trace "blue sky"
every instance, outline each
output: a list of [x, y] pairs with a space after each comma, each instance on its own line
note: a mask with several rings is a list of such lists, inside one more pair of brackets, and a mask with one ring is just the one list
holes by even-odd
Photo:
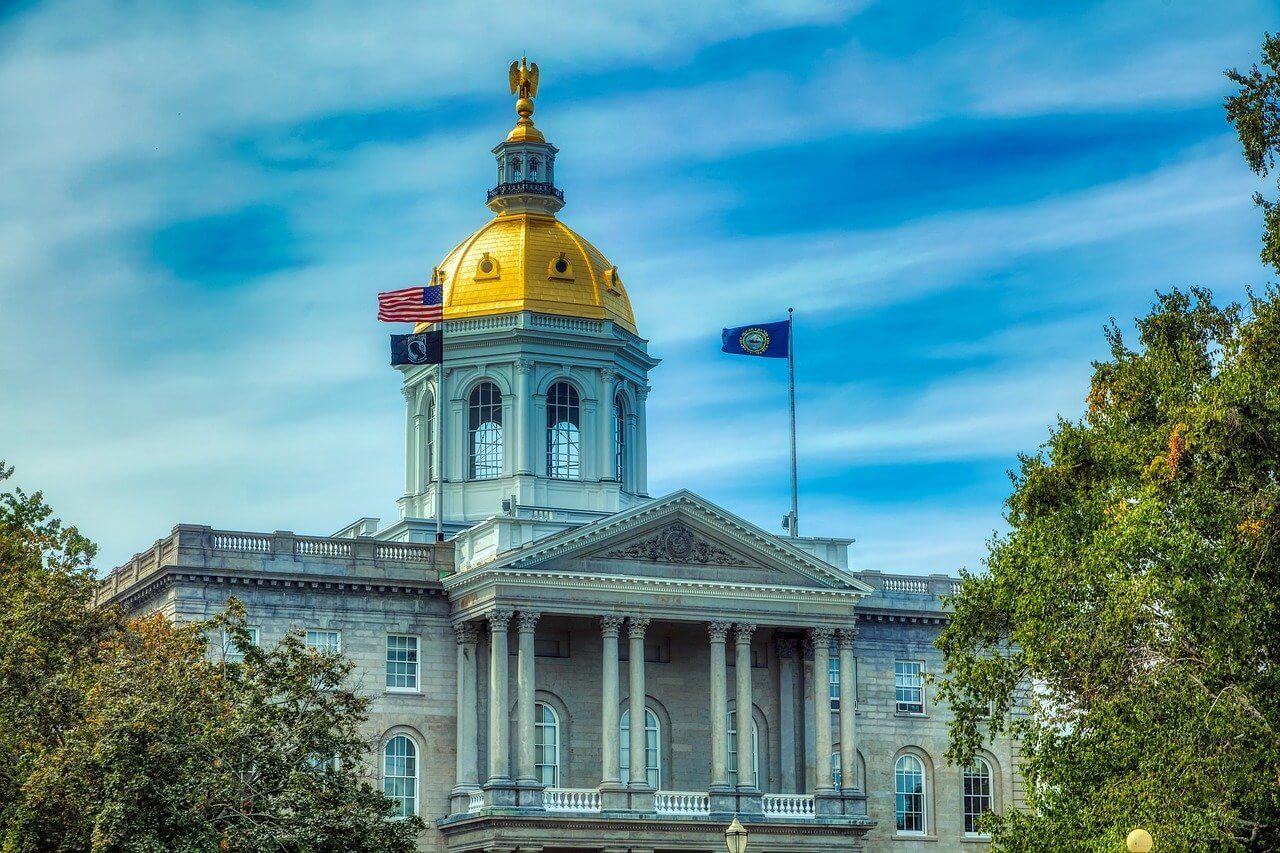
[[1108, 317], [1128, 325], [1162, 288], [1200, 284], [1231, 300], [1269, 279], [1257, 259], [1260, 219], [1249, 198], [1256, 187], [1221, 111], [1225, 67], [1250, 65], [1280, 9], [1265, 2], [962, 3], [906, 2], [423, 3], [138, 3], [17, 3], [0, 12], [0, 457], [102, 546], [100, 566], [115, 566], [183, 521], [239, 529], [327, 533], [364, 514], [393, 518], [402, 478], [402, 400], [372, 308], [374, 292], [419, 282], [453, 244], [485, 221], [492, 147], [513, 122], [504, 69], [523, 50], [543, 68], [537, 123], [562, 150], [556, 172], [569, 200], [562, 217], [619, 264], [658, 367], [649, 406], [651, 492], [688, 487], [774, 531], [788, 503], [784, 364], [721, 356], [719, 327], [797, 315], [802, 532], [855, 538], [855, 567], [924, 573], [980, 567], [986, 540], [998, 528], [1016, 454], [1036, 449], [1057, 417], [1078, 417]]

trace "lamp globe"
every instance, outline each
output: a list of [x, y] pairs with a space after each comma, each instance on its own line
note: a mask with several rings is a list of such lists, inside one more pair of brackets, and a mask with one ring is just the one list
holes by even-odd
[[726, 846], [728, 853], [746, 853], [747, 848], [748, 836], [747, 830], [743, 827], [736, 816], [725, 832]]

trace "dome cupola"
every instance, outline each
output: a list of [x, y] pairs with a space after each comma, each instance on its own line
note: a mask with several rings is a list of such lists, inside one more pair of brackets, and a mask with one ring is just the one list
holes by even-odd
[[563, 192], [554, 185], [554, 166], [557, 150], [534, 125], [532, 118], [538, 86], [539, 70], [536, 63], [530, 64], [523, 58], [518, 62], [512, 62], [509, 71], [511, 93], [517, 96], [516, 109], [519, 119], [504, 141], [492, 149], [497, 164], [497, 185], [488, 192], [488, 205], [495, 213], [538, 212], [553, 214], [564, 206]]

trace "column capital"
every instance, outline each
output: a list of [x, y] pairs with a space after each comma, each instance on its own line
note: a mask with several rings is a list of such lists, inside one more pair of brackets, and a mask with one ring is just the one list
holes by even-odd
[[618, 375], [617, 371], [611, 367], [602, 367], [600, 370], [601, 380], [606, 385], [611, 385]]
[[414, 401], [418, 393], [418, 389], [416, 385], [403, 385], [401, 389], [402, 395], [405, 400], [409, 402]]
[[817, 627], [808, 629], [805, 641], [805, 647], [807, 652], [811, 652], [820, 645], [824, 649], [828, 648], [834, 634], [834, 629], [825, 627]]
[[624, 617], [616, 616], [602, 616], [600, 620], [602, 635], [616, 637], [619, 635], [621, 627], [624, 621]]
[[513, 610], [504, 608], [496, 608], [483, 615], [489, 624], [491, 632], [496, 633], [507, 631], [513, 615]]
[[642, 402], [646, 400], [651, 390], [651, 387], [646, 385], [637, 385], [635, 389], [635, 393], [638, 400]]
[[777, 650], [780, 659], [792, 659], [796, 657], [799, 642], [795, 639], [779, 639], [777, 642]]
[[852, 650], [856, 639], [858, 635], [858, 629], [855, 627], [840, 629], [836, 632], [836, 637], [838, 645], [841, 650]]
[[628, 616], [628, 634], [631, 639], [643, 639], [648, 626], [651, 620], [650, 617], [638, 616]]
[[522, 358], [515, 362], [516, 369], [520, 373], [526, 374], [531, 372], [534, 366], [534, 362], [530, 359]]
[[756, 624], [748, 623], [735, 623], [734, 627], [735, 641], [739, 643], [750, 643], [753, 634], [757, 628]]
[[535, 611], [528, 611], [520, 610], [516, 617], [518, 628], [520, 632], [533, 632], [542, 613]]
[[707, 628], [711, 641], [723, 643], [731, 627], [731, 623], [724, 621], [714, 621], [707, 624]]
[[476, 643], [479, 635], [479, 627], [476, 623], [469, 621], [463, 622], [454, 622], [453, 627], [457, 643], [461, 645]]

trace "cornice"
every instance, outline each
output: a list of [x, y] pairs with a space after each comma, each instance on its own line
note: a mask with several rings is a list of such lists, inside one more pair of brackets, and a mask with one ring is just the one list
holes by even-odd
[[438, 582], [418, 582], [405, 579], [379, 579], [317, 575], [252, 574], [227, 571], [194, 570], [181, 567], [166, 567], [151, 576], [142, 584], [108, 600], [106, 604], [117, 603], [131, 611], [170, 587], [180, 583], [192, 583], [304, 590], [311, 592], [345, 594], [357, 592], [413, 596], [444, 594], [444, 587]]

